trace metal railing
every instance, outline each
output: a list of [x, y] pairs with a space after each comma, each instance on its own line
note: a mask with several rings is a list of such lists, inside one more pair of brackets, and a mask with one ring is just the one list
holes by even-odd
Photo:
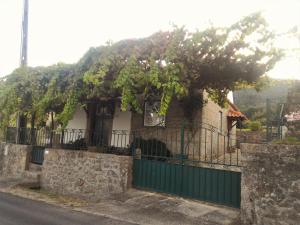
[[197, 165], [208, 164], [212, 165], [235, 166], [240, 166], [240, 143], [244, 141], [242, 137], [237, 137], [235, 132], [228, 133], [219, 131], [217, 128], [209, 125], [204, 124], [196, 127], [167, 127], [163, 128], [157, 127], [143, 127], [145, 128], [130, 131], [122, 130], [114, 130], [105, 134], [82, 129], [51, 130], [46, 128], [36, 129], [21, 128], [18, 133], [16, 128], [8, 128], [6, 132], [6, 142], [38, 146], [48, 148], [56, 148], [76, 150], [85, 150], [124, 155], [140, 155], [141, 158], [152, 160], [171, 161], [175, 163], [181, 163]]
[[6, 130], [5, 142], [19, 144], [30, 145], [48, 148], [57, 148], [75, 150], [86, 150], [97, 151], [105, 153], [123, 154], [127, 155], [131, 154], [129, 148], [130, 134], [128, 131], [114, 130], [109, 134], [105, 134], [98, 132], [91, 131], [83, 129], [65, 129], [51, 130], [47, 128], [34, 129], [26, 128], [19, 128], [19, 130], [14, 127], [8, 127]]
[[239, 145], [244, 141], [244, 137], [237, 137], [234, 132], [230, 133], [222, 132], [215, 127], [207, 125], [203, 125], [191, 128], [187, 127], [181, 128], [176, 127], [158, 128], [147, 128], [133, 131], [133, 136], [134, 138], [131, 144], [131, 148], [134, 154], [136, 155], [140, 154], [141, 158], [158, 160], [163, 161], [171, 161], [179, 163], [183, 163], [193, 165], [202, 165], [204, 164], [230, 166], [240, 166], [241, 164], [240, 160], [241, 156]]

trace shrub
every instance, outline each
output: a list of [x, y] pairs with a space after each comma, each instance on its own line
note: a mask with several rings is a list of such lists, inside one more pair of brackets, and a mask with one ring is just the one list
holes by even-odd
[[261, 130], [261, 122], [257, 121], [248, 121], [246, 124], [246, 128], [250, 129], [252, 131], [257, 131]]
[[141, 149], [142, 157], [152, 160], [155, 160], [164, 161], [173, 156], [171, 152], [167, 147], [165, 143], [160, 141], [161, 140], [153, 139], [148, 139], [148, 140], [141, 138], [135, 138], [131, 144], [130, 148], [132, 152], [133, 151], [137, 148], [139, 148]]

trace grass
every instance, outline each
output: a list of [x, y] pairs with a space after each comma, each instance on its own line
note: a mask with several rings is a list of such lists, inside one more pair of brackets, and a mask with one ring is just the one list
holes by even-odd
[[300, 145], [300, 141], [297, 137], [289, 136], [284, 139], [282, 140], [276, 140], [271, 143], [277, 144], [281, 144], [292, 145]]
[[259, 130], [254, 131], [249, 128], [243, 128], [241, 129], [237, 129], [237, 131], [250, 132], [266, 132], [266, 129], [264, 128], [262, 128]]

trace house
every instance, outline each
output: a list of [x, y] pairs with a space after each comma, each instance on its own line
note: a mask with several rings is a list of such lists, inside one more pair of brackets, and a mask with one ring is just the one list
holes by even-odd
[[157, 113], [160, 102], [145, 102], [143, 115], [130, 110], [125, 111], [121, 111], [120, 107], [121, 103], [120, 99], [111, 99], [107, 101], [96, 101], [88, 102], [86, 108], [78, 108], [73, 117], [69, 122], [64, 133], [64, 144], [71, 143], [73, 147], [81, 149], [86, 148], [92, 151], [98, 151], [102, 152], [113, 151], [128, 149], [133, 150], [132, 148], [140, 149], [145, 157], [163, 157], [167, 158], [171, 157], [189, 159], [193, 161], [212, 161], [221, 159], [225, 160], [227, 153], [233, 149], [236, 143], [236, 131], [235, 127], [237, 121], [247, 119], [234, 104], [229, 103], [228, 106], [223, 108], [208, 98], [208, 94], [204, 91], [203, 98], [207, 100], [203, 107], [199, 107], [193, 115], [192, 121], [188, 122], [182, 105], [179, 100], [175, 99], [171, 102], [168, 112], [165, 116], [161, 116]]
[[[235, 129], [236, 121], [246, 119], [233, 103], [229, 103], [224, 109], [209, 99], [207, 93], [203, 92], [203, 98], [207, 99], [206, 103], [194, 112], [192, 120], [188, 122], [185, 109], [179, 100], [173, 99], [166, 115], [162, 116], [157, 113], [159, 102], [145, 102], [143, 115], [132, 110], [120, 111], [121, 102], [120, 98], [98, 101], [91, 101], [86, 103], [86, 107], [78, 107], [66, 129], [51, 130], [44, 128], [36, 131], [32, 142], [27, 144], [32, 146], [20, 145], [8, 145], [10, 157], [6, 157], [6, 161], [13, 160], [20, 164], [20, 170], [17, 174], [31, 173], [28, 162], [41, 165], [41, 187], [49, 191], [97, 199], [104, 194], [113, 193], [122, 193], [133, 187], [198, 199], [234, 207], [240, 207], [241, 191], [240, 153], [236, 146], [236, 133]], [[11, 163], [5, 163], [6, 167], [10, 168]], [[20, 156], [23, 160], [18, 160]]]

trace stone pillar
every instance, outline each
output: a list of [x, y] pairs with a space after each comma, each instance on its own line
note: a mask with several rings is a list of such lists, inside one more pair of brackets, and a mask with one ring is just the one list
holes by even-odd
[[19, 178], [23, 177], [25, 170], [27, 170], [29, 165], [31, 152], [32, 148], [31, 146], [14, 144], [10, 144], [0, 143], [0, 175], [8, 177]]
[[242, 225], [294, 225], [299, 224], [300, 218], [300, 145], [256, 144], [242, 144], [241, 146], [243, 169], [242, 168], [241, 213]]
[[4, 156], [5, 150], [5, 143], [0, 142], [0, 176], [4, 175], [2, 174], [3, 172]]

